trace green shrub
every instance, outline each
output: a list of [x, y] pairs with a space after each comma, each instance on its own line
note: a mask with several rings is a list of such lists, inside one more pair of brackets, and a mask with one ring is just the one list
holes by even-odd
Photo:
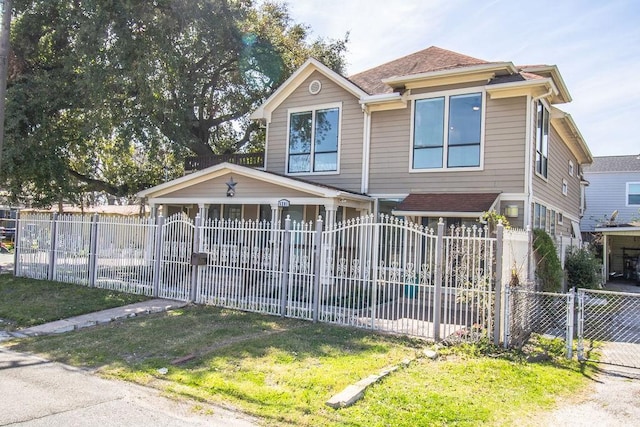
[[550, 236], [544, 230], [534, 229], [533, 232], [534, 235], [533, 246], [536, 263], [536, 276], [543, 292], [557, 292], [561, 290], [564, 275], [560, 261], [557, 254], [555, 246]]
[[600, 273], [601, 265], [599, 261], [591, 251], [584, 249], [572, 248], [567, 254], [565, 262], [565, 269], [567, 273], [567, 279], [569, 286], [574, 287], [594, 289], [599, 287], [600, 283]]

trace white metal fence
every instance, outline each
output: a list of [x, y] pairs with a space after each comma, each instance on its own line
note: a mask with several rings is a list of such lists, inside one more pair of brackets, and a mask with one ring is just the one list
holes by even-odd
[[[497, 338], [500, 328], [500, 291], [503, 272], [502, 249], [502, 226], [493, 238], [481, 227], [445, 229], [442, 223], [434, 230], [385, 216], [378, 219], [368, 216], [326, 226], [320, 220], [314, 223], [297, 223], [286, 219], [284, 227], [268, 222], [191, 219], [181, 214], [168, 218], [147, 219], [69, 215], [22, 215], [19, 220], [16, 244], [16, 275], [66, 282], [271, 314], [407, 334], [437, 339], [477, 339], [482, 336]], [[524, 240], [509, 233], [507, 239], [511, 264], [514, 245]]]

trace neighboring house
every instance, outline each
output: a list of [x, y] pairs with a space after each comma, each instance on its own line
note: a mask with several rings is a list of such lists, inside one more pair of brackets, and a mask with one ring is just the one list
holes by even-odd
[[371, 213], [385, 213], [405, 217], [430, 227], [442, 216], [448, 225], [475, 224], [484, 211], [494, 210], [507, 216], [512, 226], [543, 228], [553, 234], [578, 235], [584, 182], [581, 177], [582, 167], [593, 159], [572, 117], [555, 106], [572, 101], [556, 65], [517, 66], [510, 62], [489, 62], [435, 47], [431, 47], [346, 78], [310, 58], [250, 116], [267, 127], [264, 158], [235, 156], [218, 165], [215, 158], [189, 160], [190, 167], [214, 165], [138, 193], [154, 209], [161, 208], [165, 217], [181, 210], [195, 216], [276, 220], [288, 215], [293, 219], [309, 221], [321, 215], [328, 223]]
[[640, 276], [638, 272], [640, 268], [640, 155], [594, 157], [593, 164], [584, 169], [584, 177], [589, 183], [586, 192], [586, 210], [580, 227], [584, 233], [589, 235], [595, 232], [602, 233], [603, 237], [605, 274], [612, 273], [613, 277], [621, 277], [640, 281]]

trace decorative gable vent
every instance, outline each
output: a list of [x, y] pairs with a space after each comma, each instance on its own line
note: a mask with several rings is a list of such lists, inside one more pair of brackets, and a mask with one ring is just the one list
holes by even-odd
[[318, 80], [313, 80], [309, 85], [308, 89], [310, 94], [314, 95], [318, 94], [321, 90], [322, 89], [322, 85], [320, 81]]

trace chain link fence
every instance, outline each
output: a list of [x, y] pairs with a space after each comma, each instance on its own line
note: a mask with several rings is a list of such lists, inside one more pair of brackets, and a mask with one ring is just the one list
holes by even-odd
[[640, 294], [582, 289], [577, 293], [578, 307], [578, 356], [580, 360], [592, 360], [592, 351], [598, 343], [607, 343], [602, 349], [599, 361], [611, 364], [640, 368]]
[[558, 338], [566, 340], [567, 356], [572, 357], [574, 306], [574, 293], [562, 294], [558, 293], [538, 292], [533, 290], [533, 283], [528, 283], [520, 287], [513, 287], [507, 286], [505, 290], [507, 303], [505, 315], [505, 336], [504, 341], [506, 346], [520, 348], [525, 344], [533, 333], [539, 334], [549, 338]]

